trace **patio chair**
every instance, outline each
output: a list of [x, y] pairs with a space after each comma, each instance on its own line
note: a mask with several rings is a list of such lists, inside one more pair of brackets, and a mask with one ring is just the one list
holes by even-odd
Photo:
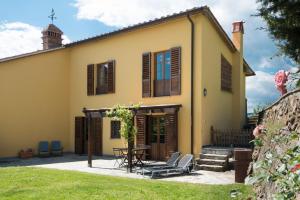
[[50, 156], [49, 148], [49, 144], [48, 141], [40, 141], [38, 147], [38, 153], [39, 157], [46, 157]]
[[181, 154], [180, 152], [175, 152], [171, 154], [171, 157], [167, 160], [166, 164], [161, 164], [149, 167], [143, 168], [141, 172], [142, 174], [151, 173], [154, 168], [154, 170], [157, 169], [161, 169], [172, 168], [176, 166]]
[[118, 167], [120, 167], [122, 158], [124, 157], [122, 156], [119, 148], [113, 148], [113, 152], [115, 160], [114, 165], [114, 167], [117, 163], [118, 165]]
[[180, 175], [180, 174], [189, 173], [191, 172], [191, 168], [190, 167], [192, 164], [193, 159], [193, 155], [189, 154], [184, 155], [179, 161], [177, 166], [173, 167], [171, 167], [160, 169], [150, 169], [151, 177], [152, 179], [156, 175], [161, 176], [159, 175], [164, 174], [169, 175], [169, 173], [174, 173]]
[[158, 165], [156, 164], [152, 166], [146, 167], [149, 168], [161, 168], [174, 167], [176, 166], [181, 154], [180, 152], [176, 152], [172, 153], [170, 157], [166, 162], [165, 164], [158, 164]]
[[62, 156], [63, 154], [63, 148], [60, 141], [52, 141], [51, 144], [51, 154], [55, 156]]

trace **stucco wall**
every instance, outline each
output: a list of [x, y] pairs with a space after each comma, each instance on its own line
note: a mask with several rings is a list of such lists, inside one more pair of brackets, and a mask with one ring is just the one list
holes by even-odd
[[[190, 153], [191, 141], [190, 135], [191, 125], [191, 70], [191, 25], [186, 16], [144, 28], [133, 30], [105, 38], [87, 42], [65, 49], [0, 63], [0, 85], [1, 97], [0, 106], [1, 110], [0, 117], [0, 156], [15, 156], [18, 150], [22, 148], [36, 148], [38, 141], [58, 139], [62, 141], [66, 151], [74, 151], [74, 116], [83, 116], [82, 108], [95, 108], [110, 107], [116, 104], [124, 104], [141, 103], [145, 105], [170, 104], [182, 104], [179, 114], [178, 134], [179, 150], [183, 153]], [[234, 62], [240, 62], [236, 57], [240, 54], [233, 54], [226, 45], [212, 25], [205, 16], [199, 14], [193, 17], [195, 25], [195, 39], [194, 98], [194, 154], [200, 153], [202, 145], [208, 144], [210, 140], [209, 129], [212, 125], [218, 128], [229, 128], [240, 122], [239, 118], [234, 121], [234, 102], [239, 100], [239, 96], [234, 93], [222, 92], [220, 88], [221, 74], [221, 53], [235, 67]], [[181, 45], [182, 52], [181, 95], [175, 96], [142, 98], [142, 54], [146, 52], [156, 52], [169, 49]], [[112, 59], [116, 61], [115, 84], [115, 94], [87, 96], [87, 65], [105, 62]], [[112, 154], [112, 148], [125, 145], [124, 139], [110, 139], [110, 119], [103, 119], [103, 154]], [[203, 97], [203, 88], [207, 88], [208, 93], [207, 97]], [[238, 77], [239, 70], [233, 75]]]
[[69, 73], [68, 54], [67, 50], [62, 50], [51, 52], [14, 60], [0, 64], [0, 89], [1, 93], [0, 104], [0, 157], [16, 156], [20, 149], [32, 148], [36, 150], [39, 141], [44, 140], [61, 140], [66, 150], [70, 150], [69, 145], [69, 125], [68, 121], [69, 113]]
[[[141, 103], [146, 105], [169, 104], [183, 104], [179, 112], [179, 149], [184, 153], [190, 152], [190, 79], [190, 25], [186, 17], [181, 19], [173, 20], [169, 22], [121, 34], [104, 39], [83, 44], [72, 48], [70, 54], [70, 64], [71, 68], [70, 73], [71, 77], [70, 82], [71, 87], [70, 92], [71, 103], [70, 110], [69, 123], [71, 128], [70, 143], [73, 150], [74, 146], [74, 116], [82, 115], [82, 107], [93, 108], [110, 107], [116, 104], [122, 104]], [[182, 49], [181, 95], [177, 96], [142, 98], [142, 54], [146, 52], [156, 52], [169, 49], [180, 45]], [[86, 66], [90, 63], [101, 63], [112, 59], [116, 60], [115, 75], [115, 93], [102, 95], [90, 96], [86, 96]], [[113, 147], [124, 145], [121, 140], [113, 139], [108, 139], [103, 147], [103, 154], [111, 154]], [[103, 131], [104, 135], [110, 135], [109, 120], [104, 121]]]
[[[239, 62], [234, 61], [241, 55], [237, 52], [235, 53], [231, 52], [207, 18], [203, 18], [202, 28], [203, 32], [202, 49], [203, 55], [201, 77], [202, 86], [201, 91], [202, 92], [201, 99], [202, 104], [201, 107], [202, 120], [199, 122], [203, 125], [201, 130], [203, 145], [210, 144], [210, 127], [213, 126], [220, 129], [236, 127], [240, 128], [241, 120], [238, 114], [234, 115], [234, 112], [240, 112], [240, 109], [235, 110], [236, 107], [240, 108], [239, 99], [240, 98], [239, 93], [235, 91], [241, 89], [236, 87], [238, 81], [240, 81], [240, 71], [241, 67]], [[233, 86], [232, 92], [222, 91], [221, 88], [221, 54], [225, 57], [232, 66]], [[203, 91], [205, 87], [207, 90], [207, 96], [204, 98]], [[235, 120], [232, 118], [236, 117]], [[243, 99], [245, 99], [244, 95]]]

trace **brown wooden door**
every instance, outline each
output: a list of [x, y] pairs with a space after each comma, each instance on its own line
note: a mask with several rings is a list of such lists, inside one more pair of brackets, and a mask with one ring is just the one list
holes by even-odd
[[[78, 154], [87, 154], [88, 152], [88, 139], [87, 126], [87, 122], [85, 117], [75, 117], [75, 153]], [[92, 119], [91, 128], [94, 139], [93, 148], [94, 155], [98, 156], [102, 155], [102, 143], [103, 138], [102, 137], [102, 118], [94, 118]]]
[[92, 118], [92, 133], [94, 137], [94, 145], [93, 143], [94, 149], [94, 155], [99, 156], [103, 155], [102, 154], [102, 118]]
[[85, 126], [85, 117], [75, 117], [75, 154], [84, 154], [84, 142], [85, 130], [84, 132]]
[[165, 122], [166, 120], [164, 116], [151, 116], [149, 119], [149, 125], [150, 123], [149, 132], [149, 140], [151, 147], [151, 151], [150, 155], [152, 160], [165, 160], [166, 158], [166, 129]]

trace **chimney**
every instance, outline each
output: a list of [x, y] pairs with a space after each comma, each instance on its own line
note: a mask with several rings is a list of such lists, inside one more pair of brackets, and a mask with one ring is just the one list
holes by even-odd
[[42, 34], [43, 46], [43, 50], [45, 50], [53, 48], [61, 47], [62, 45], [62, 36], [63, 32], [57, 27], [53, 24], [49, 24], [46, 28], [43, 29]]
[[243, 27], [244, 22], [242, 21], [238, 21], [240, 22], [234, 22], [233, 25], [232, 40], [236, 48], [240, 51], [241, 55], [243, 55], [243, 42], [244, 26]]

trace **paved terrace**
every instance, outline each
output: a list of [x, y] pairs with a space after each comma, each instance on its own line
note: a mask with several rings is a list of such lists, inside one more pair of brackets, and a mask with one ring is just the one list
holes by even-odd
[[[4, 159], [0, 160], [0, 167], [14, 167], [18, 166], [47, 168], [51, 169], [68, 170], [90, 173], [105, 175], [124, 177], [130, 178], [145, 179], [151, 179], [147, 176], [143, 176], [139, 174], [135, 173], [128, 173], [126, 168], [118, 168], [116, 163], [114, 167], [115, 162], [115, 158], [106, 156], [100, 157], [93, 157], [93, 167], [91, 168], [87, 167], [87, 156], [82, 156], [71, 154], [66, 154], [61, 157], [37, 158], [37, 157], [30, 159], [23, 160], [16, 158], [8, 159]], [[172, 181], [193, 183], [214, 184], [230, 184], [234, 183], [234, 171], [220, 172], [215, 172], [205, 171], [199, 170], [201, 171], [194, 171], [188, 175], [172, 176], [160, 178], [160, 180], [167, 181]], [[153, 164], [154, 162], [150, 160], [149, 164]]]

